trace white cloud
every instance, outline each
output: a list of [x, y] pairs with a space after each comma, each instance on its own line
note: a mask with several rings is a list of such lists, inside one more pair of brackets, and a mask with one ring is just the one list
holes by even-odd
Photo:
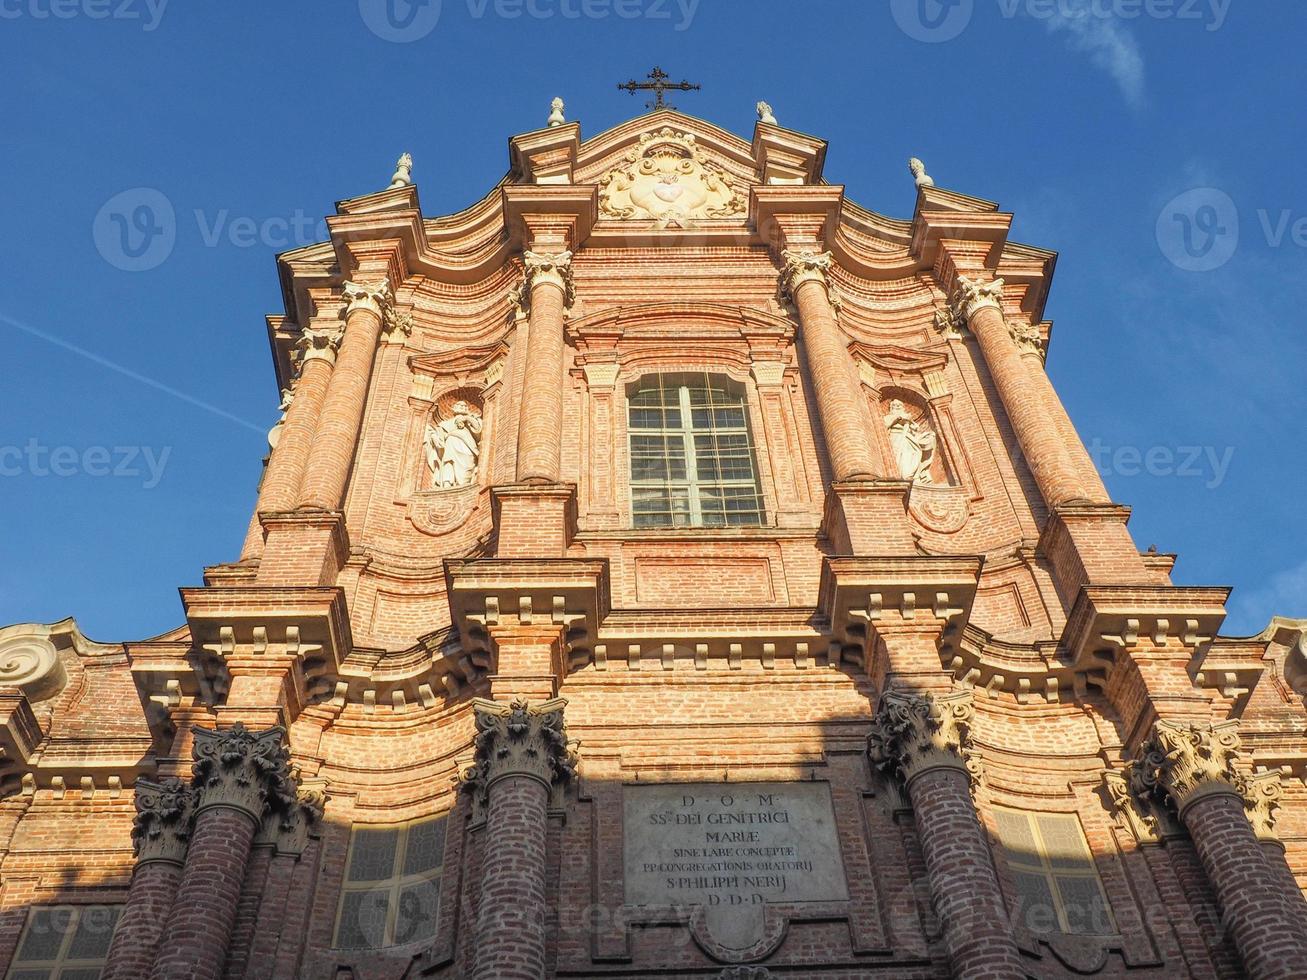
[[1091, 5], [1090, 0], [1064, 0], [1055, 6], [1057, 11], [1043, 21], [1050, 32], [1066, 34], [1073, 49], [1087, 53], [1093, 63], [1111, 76], [1130, 105], [1136, 109], [1143, 104], [1145, 84], [1145, 63], [1140, 47], [1134, 35], [1127, 30], [1120, 19], [1101, 9], [1101, 5]]
[[1307, 617], [1307, 560], [1299, 565], [1272, 575], [1261, 587], [1243, 592], [1236, 590], [1231, 599], [1229, 620], [1222, 632], [1228, 635], [1249, 635], [1261, 631], [1276, 615], [1294, 618]]

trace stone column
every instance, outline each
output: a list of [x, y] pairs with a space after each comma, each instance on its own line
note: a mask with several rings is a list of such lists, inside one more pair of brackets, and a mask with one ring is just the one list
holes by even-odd
[[563, 401], [564, 340], [564, 313], [575, 297], [571, 270], [572, 252], [567, 250], [551, 253], [528, 251], [524, 252], [526, 283], [530, 305], [526, 367], [521, 403], [517, 453], [517, 478], [520, 483], [559, 483]]
[[871, 763], [902, 778], [906, 784], [926, 864], [932, 898], [944, 931], [944, 940], [953, 976], [962, 980], [1022, 980], [1025, 976], [984, 831], [979, 823], [971, 794], [971, 781], [979, 767], [970, 747], [970, 724], [974, 711], [969, 693], [919, 695], [889, 691], [882, 697], [868, 741]]
[[484, 861], [475, 936], [476, 946], [474, 980], [543, 980], [545, 973], [546, 879], [546, 843], [549, 800], [554, 787], [573, 778], [575, 760], [568, 746], [563, 717], [564, 699], [553, 699], [533, 705], [521, 700], [508, 704], [478, 699], [474, 703], [477, 730], [475, 763], [464, 777], [464, 789], [474, 794], [474, 803], [485, 815]]
[[1307, 951], [1300, 928], [1301, 892], [1287, 884], [1285, 876], [1270, 864], [1245, 811], [1246, 778], [1234, 767], [1240, 744], [1235, 722], [1210, 726], [1158, 720], [1149, 739], [1139, 746], [1129, 770], [1131, 788], [1140, 798], [1167, 801], [1175, 807], [1194, 844], [1249, 976], [1255, 980], [1285, 979], [1307, 977]]
[[160, 783], [138, 778], [135, 788], [136, 817], [132, 828], [132, 838], [137, 861], [132, 877], [128, 895], [110, 946], [101, 976], [105, 980], [135, 980], [148, 975], [153, 964], [165, 923], [173, 906], [187, 852], [194, 795], [192, 788], [179, 779], [169, 778]]
[[341, 508], [361, 424], [376, 351], [384, 320], [392, 309], [393, 297], [389, 280], [384, 279], [374, 284], [344, 283], [343, 291], [346, 302], [344, 335], [321, 409], [307, 467], [297, 500], [297, 508], [332, 511]]
[[289, 753], [284, 744], [285, 732], [279, 728], [254, 733], [239, 723], [225, 731], [194, 730], [195, 824], [176, 898], [164, 930], [150, 980], [217, 980], [222, 976], [254, 835], [268, 812], [293, 806], [296, 798], [289, 776]]
[[785, 265], [782, 275], [782, 287], [798, 307], [806, 368], [814, 391], [833, 476], [836, 482], [874, 478], [876, 474], [872, 444], [863, 413], [859, 409], [861, 394], [852, 382], [852, 370], [846, 342], [838, 326], [828, 291], [827, 270], [832, 266], [833, 254], [812, 249], [785, 249], [782, 254]]
[[1026, 459], [1044, 498], [1050, 508], [1073, 501], [1090, 499], [1091, 489], [1085, 486], [1067, 450], [1060, 427], [1049, 414], [1041, 393], [1032, 381], [1021, 352], [1013, 338], [1001, 305], [1003, 279], [980, 283], [959, 274], [953, 298], [954, 315], [966, 321], [977, 341]]
[[263, 545], [263, 532], [257, 513], [289, 511], [294, 508], [303, 478], [342, 334], [342, 325], [334, 324], [325, 326], [311, 326], [304, 329], [298, 347], [300, 354], [300, 369], [291, 389], [292, 400], [280, 425], [280, 436], [271, 452], [258, 497], [255, 515], [241, 555], [242, 560], [260, 555]]

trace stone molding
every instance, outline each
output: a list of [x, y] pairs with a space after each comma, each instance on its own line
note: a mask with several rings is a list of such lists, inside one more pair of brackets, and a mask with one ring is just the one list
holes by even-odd
[[520, 698], [509, 704], [478, 698], [473, 700], [476, 730], [474, 763], [461, 775], [462, 790], [474, 794], [474, 799], [484, 807], [488, 802], [489, 789], [498, 780], [512, 776], [521, 776], [537, 780], [550, 791], [572, 780], [576, 774], [576, 756], [568, 742], [563, 713], [566, 699], [554, 698], [533, 705]]
[[868, 754], [874, 766], [882, 771], [896, 774], [907, 783], [928, 771], [939, 768], [953, 768], [964, 772], [974, 785], [980, 778], [980, 761], [972, 746], [971, 731], [974, 709], [971, 693], [964, 691], [941, 695], [919, 695], [890, 690], [882, 698], [868, 737]]
[[573, 251], [565, 250], [556, 253], [538, 252], [528, 249], [523, 251], [525, 292], [519, 296], [519, 306], [522, 299], [529, 299], [530, 292], [538, 285], [548, 283], [556, 286], [563, 291], [565, 306], [571, 306], [575, 301], [576, 295], [572, 269]]
[[798, 287], [807, 281], [816, 281], [829, 290], [828, 272], [834, 265], [833, 255], [830, 251], [820, 252], [812, 248], [783, 249], [781, 254], [784, 264], [780, 280], [780, 292], [782, 297], [795, 298]]
[[723, 968], [717, 980], [771, 980], [773, 975], [768, 968], [760, 966], [750, 966], [738, 965]]
[[197, 797], [196, 814], [212, 807], [222, 806], [244, 812], [260, 825], [269, 810], [287, 810], [296, 803], [297, 797], [291, 775], [284, 728], [276, 727], [253, 733], [238, 721], [231, 728], [217, 731], [200, 728], [194, 728], [193, 767]]
[[394, 297], [389, 278], [384, 278], [375, 283], [358, 283], [347, 281], [342, 284], [342, 294], [346, 302], [344, 313], [346, 319], [359, 309], [367, 309], [379, 318], [384, 319], [387, 309], [393, 306]]
[[313, 359], [323, 359], [330, 365], [334, 365], [336, 357], [344, 332], [344, 323], [338, 323], [320, 327], [310, 326], [303, 329], [300, 337], [296, 344], [296, 359], [299, 367]]
[[158, 782], [138, 778], [135, 788], [135, 802], [136, 812], [131, 833], [137, 865], [156, 861], [184, 865], [190, 837], [196, 794], [194, 788], [180, 779], [173, 777]]
[[1127, 769], [1132, 792], [1141, 798], [1171, 803], [1182, 817], [1188, 807], [1206, 796], [1221, 793], [1244, 797], [1244, 780], [1236, 768], [1240, 745], [1237, 722], [1231, 721], [1209, 726], [1171, 722], [1159, 718], [1148, 739], [1139, 746]]

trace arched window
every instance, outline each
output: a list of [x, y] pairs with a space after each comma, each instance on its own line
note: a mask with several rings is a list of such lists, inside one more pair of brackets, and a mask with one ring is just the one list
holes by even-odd
[[628, 393], [628, 406], [633, 524], [638, 528], [673, 527], [721, 527], [762, 526], [764, 516], [745, 396], [738, 386], [723, 377], [704, 374], [658, 374], [641, 378]]

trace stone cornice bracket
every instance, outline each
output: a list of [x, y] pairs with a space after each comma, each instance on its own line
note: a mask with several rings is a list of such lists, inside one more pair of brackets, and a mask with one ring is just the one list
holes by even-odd
[[243, 812], [260, 825], [269, 810], [287, 810], [297, 802], [296, 792], [291, 776], [284, 729], [277, 727], [258, 732], [251, 732], [238, 722], [229, 729], [217, 731], [200, 728], [194, 730], [194, 782], [198, 796], [196, 807], [197, 814], [211, 807], [225, 807]]
[[365, 308], [384, 321], [388, 309], [393, 306], [394, 297], [389, 278], [384, 278], [375, 283], [359, 283], [347, 281], [342, 284], [342, 295], [345, 300], [344, 315], [347, 318], [360, 308]]
[[154, 861], [171, 863], [179, 866], [184, 864], [189, 842], [196, 792], [191, 786], [177, 778], [169, 778], [159, 782], [138, 778], [135, 787], [136, 815], [133, 822], [131, 836], [138, 865]]
[[982, 309], [991, 308], [998, 310], [1001, 315], [1003, 311], [1002, 305], [1004, 280], [999, 278], [986, 282], [969, 278], [959, 273], [950, 300], [950, 310], [956, 323], [969, 323], [972, 317]]
[[784, 264], [780, 275], [779, 293], [782, 298], [794, 298], [799, 286], [808, 281], [816, 281], [829, 290], [828, 274], [834, 263], [833, 254], [829, 251], [819, 251], [814, 248], [803, 248], [791, 249], [787, 248], [782, 250], [781, 257]]
[[919, 695], [890, 690], [882, 697], [868, 737], [868, 754], [875, 768], [898, 775], [906, 783], [931, 770], [951, 767], [965, 773], [974, 786], [979, 780], [981, 770], [979, 757], [972, 747], [971, 730], [974, 708], [970, 692], [957, 692], [944, 695]]
[[555, 285], [563, 291], [565, 306], [572, 306], [576, 298], [576, 293], [572, 270], [573, 251], [565, 250], [552, 253], [535, 251], [528, 249], [523, 251], [525, 289], [527, 296], [536, 285], [546, 283]]
[[483, 806], [486, 802], [490, 787], [500, 779], [512, 776], [523, 776], [540, 782], [550, 791], [573, 780], [576, 774], [576, 755], [568, 741], [563, 715], [566, 699], [555, 698], [532, 705], [520, 698], [509, 704], [478, 698], [473, 700], [476, 729], [474, 764], [461, 775], [462, 790], [472, 793]]
[[1139, 746], [1127, 769], [1131, 791], [1141, 798], [1168, 801], [1182, 817], [1185, 809], [1207, 796], [1224, 793], [1244, 798], [1244, 780], [1236, 768], [1240, 744], [1237, 721], [1231, 721], [1209, 726], [1171, 722], [1159, 718], [1148, 739]]
[[344, 331], [344, 323], [337, 323], [324, 326], [310, 326], [303, 328], [295, 348], [296, 352], [297, 370], [306, 362], [313, 359], [321, 359], [333, 366]]

